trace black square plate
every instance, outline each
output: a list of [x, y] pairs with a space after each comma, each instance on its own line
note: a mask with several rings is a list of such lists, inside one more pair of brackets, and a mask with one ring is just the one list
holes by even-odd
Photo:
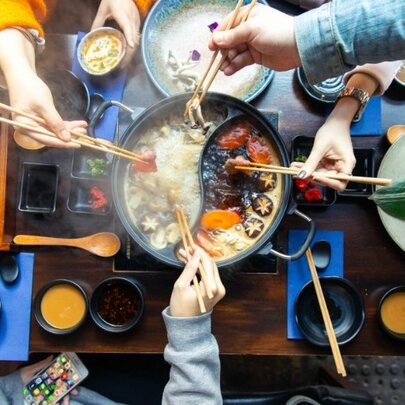
[[[111, 167], [112, 155], [101, 152], [94, 151], [84, 148], [75, 149], [73, 155], [71, 175], [76, 178], [95, 179], [106, 179], [110, 177], [111, 171]], [[97, 170], [92, 170], [91, 163], [97, 159], [103, 159], [105, 162], [103, 173], [98, 173]]]
[[59, 169], [57, 165], [52, 165], [37, 163], [29, 163], [25, 162], [23, 165], [22, 177], [20, 191], [18, 209], [23, 212], [38, 213], [45, 213], [47, 214], [55, 212], [56, 208]]

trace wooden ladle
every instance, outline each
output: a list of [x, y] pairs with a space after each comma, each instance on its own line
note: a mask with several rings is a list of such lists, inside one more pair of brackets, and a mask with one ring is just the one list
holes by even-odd
[[400, 136], [405, 135], [405, 125], [394, 125], [390, 127], [389, 127], [387, 131], [387, 138], [390, 144], [393, 144]]
[[120, 240], [116, 234], [108, 232], [102, 232], [79, 238], [59, 238], [29, 235], [16, 235], [13, 240], [16, 245], [51, 245], [75, 247], [83, 249], [102, 257], [110, 257], [114, 255], [119, 251], [121, 243]]

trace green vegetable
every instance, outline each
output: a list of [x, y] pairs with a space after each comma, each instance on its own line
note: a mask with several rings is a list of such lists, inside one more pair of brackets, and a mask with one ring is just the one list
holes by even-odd
[[302, 162], [305, 163], [307, 159], [307, 156], [303, 154], [300, 154], [296, 156], [294, 160], [298, 162]]
[[95, 159], [89, 159], [88, 158], [87, 163], [91, 170], [91, 175], [94, 177], [99, 176], [104, 174], [104, 172], [107, 162], [105, 159], [101, 158], [97, 158]]
[[400, 181], [402, 182], [395, 183], [391, 186], [387, 187], [382, 187], [375, 191], [369, 198], [375, 202], [380, 208], [388, 214], [394, 217], [401, 219], [405, 219], [405, 181]]

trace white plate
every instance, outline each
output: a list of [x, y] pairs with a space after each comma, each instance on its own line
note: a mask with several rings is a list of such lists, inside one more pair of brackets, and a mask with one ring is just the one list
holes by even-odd
[[[378, 173], [378, 177], [385, 178], [391, 178], [394, 182], [396, 181], [405, 180], [405, 136], [401, 136], [388, 150], [381, 163]], [[378, 208], [379, 215], [384, 226], [388, 233], [401, 249], [405, 251], [405, 221], [391, 216], [383, 211], [382, 209]]]

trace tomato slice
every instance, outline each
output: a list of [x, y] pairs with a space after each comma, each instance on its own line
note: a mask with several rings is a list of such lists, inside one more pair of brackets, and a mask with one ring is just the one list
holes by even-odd
[[250, 133], [252, 128], [251, 128], [250, 124], [243, 122], [244, 123], [239, 123], [233, 126], [219, 136], [217, 140], [217, 143], [221, 148], [230, 150], [238, 148], [244, 145]]
[[202, 230], [199, 230], [196, 236], [196, 243], [207, 252], [210, 256], [215, 257], [220, 257], [223, 255], [217, 250], [216, 250], [214, 245], [206, 232]]
[[271, 155], [269, 148], [263, 142], [259, 137], [255, 136], [251, 136], [247, 141], [247, 151], [249, 156], [254, 162], [259, 163], [266, 164], [270, 163]]
[[213, 210], [203, 214], [201, 220], [201, 224], [205, 229], [210, 230], [218, 228], [228, 229], [237, 224], [241, 222], [241, 219], [237, 212], [225, 210]]

